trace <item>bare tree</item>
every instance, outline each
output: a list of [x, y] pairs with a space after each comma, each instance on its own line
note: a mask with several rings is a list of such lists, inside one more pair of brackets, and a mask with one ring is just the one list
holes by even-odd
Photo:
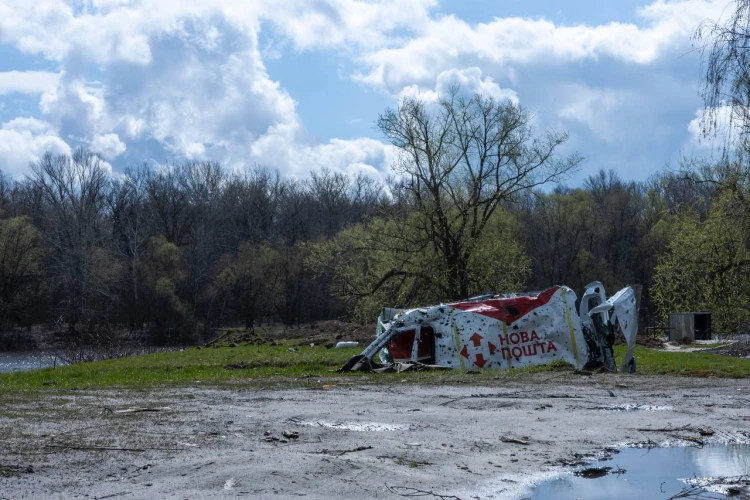
[[[747, 136], [750, 131], [750, 0], [736, 0], [731, 4], [735, 9], [724, 19], [703, 21], [695, 30], [694, 37], [702, 57], [701, 72], [703, 76], [703, 85], [701, 93], [705, 104], [705, 112], [702, 125], [704, 135], [711, 135], [719, 131], [724, 106], [731, 108], [730, 127], [729, 135], [734, 129], [742, 137]], [[731, 149], [731, 140], [728, 136], [726, 144]]]
[[109, 181], [109, 171], [99, 157], [87, 150], [77, 149], [72, 156], [46, 154], [38, 161], [31, 165], [32, 181], [42, 194], [45, 205], [44, 212], [44, 235], [50, 251], [51, 260], [49, 269], [58, 307], [73, 332], [79, 322], [92, 322], [108, 313], [107, 309], [117, 298], [113, 285], [118, 266], [103, 243], [103, 218], [106, 192]]
[[189, 195], [182, 187], [179, 173], [176, 167], [168, 167], [157, 173], [152, 172], [148, 179], [146, 189], [148, 194], [149, 206], [160, 232], [170, 242], [180, 246], [184, 244], [189, 236], [193, 226], [194, 218], [194, 213], [191, 209]]
[[319, 172], [313, 171], [310, 176], [309, 187], [310, 192], [315, 200], [319, 214], [317, 221], [321, 226], [320, 230], [326, 237], [330, 238], [345, 225], [344, 221], [350, 206], [348, 194], [350, 187], [348, 175], [338, 172], [332, 172], [327, 169], [323, 169]]
[[567, 139], [567, 134], [550, 131], [536, 137], [529, 112], [509, 100], [501, 101], [477, 95], [465, 98], [458, 87], [453, 87], [448, 94], [440, 99], [435, 111], [426, 103], [417, 99], [405, 99], [397, 109], [389, 109], [378, 118], [377, 126], [401, 152], [399, 163], [395, 167], [413, 206], [422, 216], [420, 223], [428, 236], [449, 275], [447, 289], [451, 299], [466, 297], [469, 289], [468, 265], [476, 244], [497, 208], [517, 194], [547, 183], [561, 180], [582, 161], [578, 155], [562, 157], [557, 150]]
[[147, 205], [147, 184], [150, 172], [145, 164], [125, 169], [124, 175], [112, 183], [106, 199], [112, 220], [113, 244], [117, 256], [126, 263], [126, 271], [128, 275], [130, 287], [130, 301], [129, 321], [132, 326], [142, 327], [143, 317], [140, 306], [140, 284], [142, 255], [150, 237], [154, 234], [153, 227], [153, 219]]
[[256, 166], [231, 177], [224, 192], [223, 209], [225, 214], [231, 214], [235, 231], [231, 235], [238, 244], [241, 239], [247, 240], [254, 244], [269, 243], [276, 235], [275, 227], [280, 196], [284, 188], [284, 184], [278, 171], [273, 171]]

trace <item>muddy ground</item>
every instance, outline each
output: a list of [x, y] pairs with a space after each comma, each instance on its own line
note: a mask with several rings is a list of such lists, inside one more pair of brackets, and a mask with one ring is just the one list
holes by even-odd
[[439, 382], [414, 384], [406, 374], [391, 385], [364, 385], [356, 377], [298, 381], [309, 386], [295, 389], [272, 387], [187, 388], [142, 392], [67, 391], [5, 396], [0, 402], [0, 498], [128, 498], [372, 498], [395, 499], [426, 492], [461, 498], [524, 498], [531, 484], [580, 463], [609, 448], [631, 444], [654, 446], [664, 443], [695, 446], [709, 441], [746, 442], [750, 439], [750, 381], [599, 374], [591, 376], [551, 372], [478, 382], [469, 374], [465, 382], [447, 386]]

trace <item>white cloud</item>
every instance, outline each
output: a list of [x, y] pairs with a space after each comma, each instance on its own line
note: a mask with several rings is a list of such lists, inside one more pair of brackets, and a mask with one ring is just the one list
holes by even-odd
[[52, 132], [52, 128], [49, 123], [43, 121], [35, 118], [27, 117], [19, 117], [2, 124], [2, 129], [19, 132], [27, 132], [35, 134], [46, 134]]
[[110, 160], [115, 158], [125, 152], [127, 146], [120, 139], [118, 135], [114, 133], [96, 135], [90, 145], [90, 149], [95, 152], [100, 154], [104, 158]]
[[373, 47], [392, 43], [392, 33], [402, 30], [410, 31], [429, 22], [429, 11], [437, 4], [437, 0], [384, 0], [377, 2], [362, 0], [318, 0], [306, 2], [295, 0], [260, 0], [252, 2], [239, 2], [232, 0], [205, 0], [190, 2], [179, 0], [164, 0], [157, 2], [142, 0], [98, 0], [70, 3], [60, 0], [7, 0], [0, 5], [0, 42], [15, 43], [21, 50], [61, 61], [73, 53], [82, 53], [99, 64], [106, 64], [115, 61], [126, 61], [138, 64], [148, 64], [153, 56], [148, 41], [155, 34], [179, 30], [183, 21], [222, 16], [240, 29], [257, 30], [260, 20], [272, 21], [300, 49], [327, 47], [341, 48], [348, 44]]
[[557, 115], [561, 118], [578, 122], [584, 124], [598, 138], [608, 141], [613, 141], [622, 137], [621, 123], [617, 117], [617, 112], [625, 105], [632, 102], [632, 98], [627, 92], [620, 90], [603, 88], [594, 88], [580, 84], [566, 84], [561, 90], [561, 94], [565, 96], [564, 102], [557, 111]]
[[19, 93], [42, 93], [54, 87], [57, 83], [59, 75], [56, 73], [41, 71], [9, 71], [5, 72], [0, 72], [0, 95], [8, 94], [16, 92]]
[[83, 79], [63, 73], [56, 87], [43, 94], [40, 100], [40, 110], [47, 120], [55, 125], [64, 135], [83, 139], [97, 135], [102, 127], [106, 127], [107, 117], [107, 104], [102, 87], [90, 85]]
[[417, 98], [427, 102], [435, 102], [442, 96], [447, 96], [453, 85], [458, 85], [458, 90], [463, 94], [469, 96], [476, 94], [502, 101], [507, 99], [515, 103], [519, 102], [516, 92], [512, 89], [502, 88], [489, 76], [483, 78], [481, 69], [477, 67], [446, 70], [437, 75], [434, 87], [425, 89], [415, 84], [405, 87], [399, 94], [399, 98]]
[[431, 22], [430, 10], [438, 4], [437, 0], [382, 0], [377, 2], [357, 0], [325, 0], [302, 2], [298, 0], [278, 0], [263, 15], [273, 21], [283, 33], [293, 41], [297, 48], [306, 49], [325, 47], [348, 50], [350, 43], [365, 49], [370, 49], [394, 44], [400, 40], [399, 33], [405, 31], [412, 33], [422, 29]]
[[571, 26], [559, 25], [546, 19], [508, 18], [496, 18], [489, 22], [472, 25], [453, 16], [448, 16], [430, 21], [418, 36], [394, 47], [385, 47], [363, 55], [360, 59], [364, 70], [356, 77], [362, 81], [397, 94], [405, 86], [416, 83], [422, 85], [427, 84], [443, 71], [460, 65], [475, 64], [485, 67], [492, 66], [505, 73], [513, 71], [515, 66], [539, 64], [559, 64], [604, 58], [609, 58], [629, 64], [650, 64], [675, 46], [689, 46], [688, 39], [697, 24], [707, 18], [717, 18], [727, 4], [726, 0], [688, 0], [676, 2], [657, 1], [639, 11], [646, 25], [616, 23], [594, 26], [581, 25]]
[[310, 169], [332, 168], [344, 171], [356, 171], [361, 170], [371, 175], [382, 174], [387, 171], [389, 167], [397, 157], [397, 151], [393, 146], [385, 144], [377, 140], [368, 138], [359, 138], [350, 140], [333, 139], [326, 144], [310, 147], [304, 152], [310, 163]]
[[48, 151], [57, 154], [70, 154], [70, 147], [56, 135], [50, 125], [42, 121], [31, 118], [18, 118], [0, 125], [0, 168], [4, 173], [8, 173], [14, 177], [19, 178], [28, 172], [28, 165], [39, 158], [43, 153]]
[[[21, 84], [18, 75], [0, 74], [0, 92], [41, 92], [40, 109], [47, 130], [2, 130], [26, 136], [27, 152], [44, 143], [59, 148], [86, 143], [111, 160], [209, 158], [232, 164], [259, 162], [297, 176], [317, 167], [384, 170], [393, 156], [392, 148], [374, 139], [331, 140], [318, 145], [310, 141], [306, 130], [317, 124], [302, 124], [294, 97], [269, 75], [262, 57], [290, 46], [297, 50], [330, 50], [349, 58], [359, 70], [354, 78], [398, 98], [413, 94], [428, 98], [443, 92], [452, 81], [460, 83], [464, 91], [519, 101], [515, 91], [506, 87], [509, 80], [518, 92], [529, 87], [523, 83], [528, 67], [552, 71], [567, 64], [606, 60], [634, 66], [653, 64], [676, 47], [684, 47], [691, 31], [703, 18], [718, 17], [727, 0], [657, 1], [639, 11], [639, 24], [612, 23], [598, 26], [568, 26], [542, 19], [500, 18], [474, 25], [453, 17], [435, 15], [436, 0], [259, 0], [247, 3], [230, 0], [160, 0], [5, 0], [0, 3], [0, 42], [59, 63], [60, 73], [27, 72]], [[616, 89], [596, 90], [572, 87], [553, 108], [558, 119], [583, 123], [602, 138], [612, 136], [601, 116], [620, 107], [626, 97]], [[257, 42], [261, 27], [271, 33], [270, 49], [262, 51]]]
[[384, 176], [392, 162], [396, 159], [397, 153], [394, 147], [372, 138], [358, 138], [347, 140], [333, 139], [326, 143], [314, 145], [306, 144], [299, 140], [300, 130], [294, 126], [273, 127], [266, 134], [253, 143], [251, 150], [252, 157], [262, 164], [278, 167], [289, 175], [300, 178], [306, 177], [311, 171], [326, 168], [336, 171], [347, 172], [362, 170], [374, 175]]
[[737, 139], [737, 127], [741, 126], [737, 121], [739, 118], [733, 114], [732, 107], [728, 105], [722, 105], [721, 107], [713, 109], [710, 115], [705, 108], [698, 109], [695, 113], [695, 117], [690, 122], [687, 127], [690, 140], [690, 145], [698, 149], [709, 150], [724, 146], [727, 142], [734, 143]]
[[[271, 1], [255, 3], [252, 8], [239, 6], [235, 2], [212, 0], [188, 4], [168, 0], [156, 4], [144, 2], [97, 1], [84, 4], [77, 10], [58, 0], [24, 2], [11, 0], [11, 29], [0, 19], [0, 33], [16, 35], [18, 48], [59, 60], [64, 71], [56, 86], [43, 94], [39, 107], [46, 120], [55, 126], [61, 136], [87, 145], [110, 160], [131, 150], [129, 143], [145, 145], [146, 153], [159, 159], [210, 158], [229, 164], [260, 162], [297, 175], [322, 166], [345, 170], [361, 164], [383, 169], [388, 147], [373, 139], [335, 140], [323, 145], [308, 144], [293, 98], [267, 74], [258, 45], [259, 22], [262, 17], [278, 23], [299, 48], [336, 45], [345, 42], [368, 44], [386, 40], [386, 32], [406, 26], [416, 16], [426, 19], [426, 10], [435, 0], [404, 2], [389, 0], [379, 4], [350, 0], [311, 3], [287, 2], [285, 7]], [[101, 65], [104, 77], [100, 83], [85, 79], [86, 60]]]

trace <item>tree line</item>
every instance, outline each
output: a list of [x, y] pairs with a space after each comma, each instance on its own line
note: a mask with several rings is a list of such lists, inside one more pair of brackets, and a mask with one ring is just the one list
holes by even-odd
[[257, 167], [232, 172], [213, 162], [188, 162], [153, 169], [143, 164], [116, 174], [96, 155], [82, 148], [69, 156], [46, 154], [31, 166], [28, 176], [18, 181], [0, 175], [0, 319], [4, 328], [45, 324], [72, 334], [113, 326], [147, 332], [156, 343], [193, 342], [205, 331], [221, 325], [241, 324], [251, 326], [264, 319], [291, 324], [346, 315], [342, 303], [331, 297], [324, 282], [315, 278], [304, 264], [311, 242], [335, 235], [339, 230], [374, 213], [385, 201], [383, 187], [368, 177], [319, 171], [306, 180], [284, 179], [276, 172]]
[[[624, 181], [613, 171], [600, 171], [575, 188], [561, 186], [544, 190], [532, 185], [500, 198], [478, 234], [470, 233], [474, 211], [466, 185], [471, 175], [448, 181], [459, 202], [448, 202], [444, 193], [430, 202], [403, 179], [383, 182], [365, 176], [318, 170], [303, 180], [282, 178], [278, 172], [259, 167], [231, 171], [214, 162], [187, 162], [155, 169], [142, 165], [115, 174], [93, 153], [81, 149], [69, 156], [45, 154], [22, 181], [0, 176], [0, 319], [4, 330], [42, 324], [69, 335], [114, 328], [142, 332], [155, 343], [193, 343], [220, 326], [254, 326], [265, 320], [290, 325], [335, 318], [372, 322], [381, 306], [407, 307], [449, 301], [486, 293], [504, 293], [540, 289], [553, 284], [565, 284], [580, 292], [589, 281], [601, 280], [611, 292], [627, 284], [644, 284], [643, 306], [648, 323], [658, 323], [670, 311], [708, 309], [718, 314], [718, 327], [740, 329], [746, 325], [750, 292], [746, 279], [750, 264], [750, 212], [746, 203], [749, 184], [742, 158], [718, 165], [688, 165], [680, 171], [663, 171], [642, 182]], [[460, 270], [453, 265], [441, 247], [471, 245]], [[440, 235], [440, 218], [448, 218], [447, 235]], [[445, 214], [434, 215], [436, 201], [441, 201]]]

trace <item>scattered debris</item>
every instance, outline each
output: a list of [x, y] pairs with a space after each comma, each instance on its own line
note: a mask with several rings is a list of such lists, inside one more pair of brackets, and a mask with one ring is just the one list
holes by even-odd
[[0, 465], [0, 477], [9, 477], [18, 476], [22, 473], [30, 474], [35, 472], [31, 465], [25, 467], [17, 466], [10, 466]]
[[353, 341], [340, 341], [342, 342], [338, 342], [335, 346], [335, 348], [348, 348], [357, 347], [359, 346], [359, 342]]
[[723, 346], [702, 350], [701, 352], [735, 357], [750, 358], [750, 341], [744, 340], [736, 341]]
[[236, 329], [226, 331], [218, 337], [207, 343], [204, 347], [212, 347], [216, 348], [221, 347], [236, 347], [244, 345], [276, 345], [275, 341], [266, 339], [257, 333], [254, 329], [246, 330], [240, 330]]
[[688, 424], [681, 427], [651, 428], [637, 428], [633, 430], [644, 432], [667, 432], [684, 431], [688, 431], [693, 430], [692, 425]]
[[113, 413], [118, 414], [127, 414], [149, 412], [154, 412], [171, 411], [171, 407], [155, 407], [151, 408], [143, 407], [136, 408], [131, 408], [119, 410], [114, 410]]
[[659, 406], [651, 405], [629, 404], [621, 404], [617, 405], [597, 406], [585, 408], [591, 410], [609, 411], [626, 412], [655, 411], [672, 411], [675, 409], [671, 406]]
[[392, 456], [378, 456], [377, 459], [384, 459], [393, 460], [395, 464], [412, 468], [416, 468], [433, 465], [432, 463], [428, 462], [414, 460], [402, 457]]
[[385, 485], [389, 492], [402, 497], [431, 497], [440, 500], [461, 500], [461, 498], [453, 495], [443, 495], [430, 491], [414, 488], [402, 486], [391, 486], [386, 483]]
[[299, 432], [297, 431], [292, 431], [286, 430], [282, 432], [283, 436], [288, 439], [298, 439], [299, 437]]
[[373, 446], [363, 446], [355, 448], [344, 450], [335, 450], [323, 449], [316, 453], [323, 454], [328, 454], [336, 456], [340, 456], [349, 453], [353, 453], [373, 449]]
[[297, 329], [290, 329], [274, 335], [274, 338], [282, 338], [297, 339], [302, 338], [298, 345], [308, 345], [311, 343], [329, 348], [335, 347], [336, 343], [341, 341], [348, 342], [358, 342], [364, 344], [369, 344], [375, 337], [375, 324], [370, 325], [351, 323], [335, 320], [329, 321], [321, 321], [302, 326]]
[[347, 431], [366, 432], [375, 432], [390, 431], [407, 430], [411, 429], [409, 425], [393, 424], [366, 422], [332, 422], [320, 420], [319, 421], [309, 422], [299, 422], [300, 425], [317, 426]]
[[[449, 370], [452, 368], [443, 366], [420, 363], [421, 362], [399, 362], [386, 365], [381, 367], [373, 368], [372, 371], [376, 373], [400, 373], [408, 371], [420, 371], [443, 370]], [[471, 370], [465, 373], [468, 374], [476, 374], [480, 371]]]
[[264, 442], [272, 443], [276, 442], [283, 443], [287, 443], [288, 441], [277, 437], [271, 436], [269, 436], [263, 439]]
[[528, 437], [526, 440], [517, 438], [515, 438], [508, 436], [501, 436], [500, 439], [501, 442], [518, 444], [523, 445], [527, 445], [529, 444]]
[[712, 496], [707, 496], [707, 492], [717, 492], [732, 498], [750, 498], [750, 476], [741, 476], [704, 478], [693, 478], [683, 480], [689, 485], [679, 493], [669, 498], [669, 500], [684, 498], [716, 498]]
[[576, 471], [575, 470], [574, 475], [588, 479], [593, 479], [603, 477], [610, 474], [614, 474], [618, 475], [626, 473], [627, 471], [618, 467], [614, 469], [611, 467], [591, 467]]
[[102, 500], [116, 497], [129, 495], [133, 494], [132, 492], [122, 491], [124, 492], [120, 492], [112, 494], [99, 497], [95, 497], [95, 500]]

